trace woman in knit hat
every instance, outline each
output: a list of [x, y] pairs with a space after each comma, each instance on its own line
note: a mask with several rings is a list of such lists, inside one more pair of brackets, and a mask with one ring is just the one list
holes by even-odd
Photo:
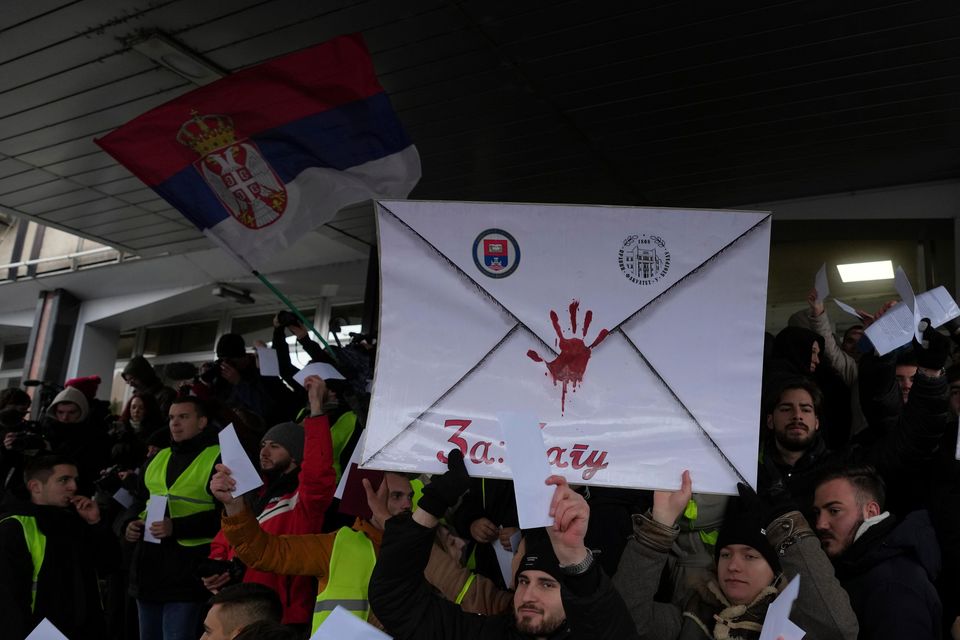
[[805, 631], [809, 640], [856, 640], [858, 625], [847, 595], [834, 576], [832, 567], [812, 530], [785, 492], [767, 494], [760, 498], [747, 485], [740, 485], [741, 498], [728, 514], [715, 545], [716, 578], [699, 585], [685, 607], [654, 601], [661, 573], [680, 529], [675, 524], [686, 507], [692, 493], [692, 484], [689, 472], [684, 472], [680, 490], [675, 492], [656, 491], [652, 510], [644, 515], [634, 515], [634, 534], [625, 549], [613, 582], [629, 607], [640, 636], [668, 640], [678, 639], [753, 640], [759, 639], [768, 606], [795, 575], [800, 575], [800, 592], [792, 611], [791, 620]]

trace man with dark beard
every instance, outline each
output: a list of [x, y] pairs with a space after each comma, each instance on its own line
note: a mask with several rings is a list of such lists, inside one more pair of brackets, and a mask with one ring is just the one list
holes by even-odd
[[[323, 525], [325, 512], [332, 499], [335, 488], [334, 474], [331, 462], [330, 426], [322, 402], [326, 391], [325, 381], [317, 376], [308, 376], [305, 381], [311, 412], [302, 425], [291, 422], [277, 424], [266, 432], [261, 441], [259, 463], [265, 485], [246, 501], [263, 530], [275, 535], [320, 533]], [[242, 582], [263, 584], [283, 595], [283, 624], [298, 625], [304, 633], [309, 630], [317, 591], [317, 579], [308, 575], [283, 575], [247, 567]], [[221, 530], [211, 544], [210, 559], [233, 560], [235, 551]], [[204, 578], [204, 585], [214, 593], [231, 581], [230, 571], [223, 571]]]
[[[555, 522], [537, 537], [529, 535], [517, 570], [512, 612], [498, 615], [474, 616], [435, 595], [423, 576], [439, 520], [470, 488], [469, 477], [459, 449], [448, 454], [448, 471], [425, 486], [418, 509], [411, 514], [401, 513], [387, 519], [379, 558], [369, 583], [370, 605], [387, 632], [395, 637], [425, 640], [456, 638], [463, 640], [497, 639], [512, 640], [566, 640], [612, 638], [627, 640], [640, 638], [622, 599], [584, 544], [590, 510], [585, 499], [568, 486], [563, 476], [550, 476], [545, 482], [556, 487], [549, 511]], [[372, 486], [364, 480], [369, 502], [374, 505]]]
[[861, 640], [904, 638], [931, 639], [940, 637], [941, 603], [933, 583], [940, 566], [940, 555], [934, 530], [926, 511], [912, 511], [901, 521], [884, 509], [885, 488], [882, 480], [871, 467], [845, 467], [827, 474], [816, 487], [813, 513], [816, 532], [824, 551], [834, 564], [837, 578], [850, 597], [850, 603], [859, 620]]
[[913, 349], [920, 363], [910, 391], [910, 401], [894, 419], [892, 424], [875, 437], [834, 450], [829, 448], [821, 435], [822, 395], [816, 384], [805, 378], [787, 379], [767, 397], [766, 426], [769, 431], [761, 456], [758, 482], [762, 491], [781, 485], [794, 497], [803, 513], [807, 513], [812, 504], [813, 492], [821, 474], [828, 468], [853, 464], [870, 464], [887, 478], [895, 478], [898, 483], [905, 483], [928, 467], [947, 425], [946, 380], [941, 367], [950, 348], [949, 339], [928, 326], [923, 335], [923, 345], [914, 340]]

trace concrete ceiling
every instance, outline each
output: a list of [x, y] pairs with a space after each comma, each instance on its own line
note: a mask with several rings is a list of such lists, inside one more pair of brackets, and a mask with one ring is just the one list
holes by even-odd
[[[145, 258], [121, 265], [5, 286], [0, 313], [32, 309], [38, 290], [66, 286], [80, 295], [120, 295], [148, 282], [188, 288], [196, 282], [244, 278], [187, 221], [94, 144], [93, 139], [196, 86], [132, 49], [131, 42], [157, 30], [229, 73], [352, 31], [364, 34], [382, 83], [423, 159], [423, 179], [410, 197], [428, 199], [722, 207], [960, 178], [960, 71], [960, 4], [944, 0], [717, 2], [394, 0], [232, 0], [34, 0], [6, 3], [0, 17], [0, 211], [70, 231]], [[773, 236], [770, 299], [773, 308], [801, 300], [813, 272], [825, 260], [883, 250], [932, 284], [952, 283], [950, 226], [943, 221], [871, 227], [799, 223]], [[315, 299], [317, 285], [344, 278], [343, 299], [359, 295], [359, 278], [329, 271], [325, 276], [303, 268], [352, 263], [358, 270], [375, 239], [368, 205], [349, 209], [279, 259], [273, 269], [291, 280], [282, 287], [303, 302]], [[208, 306], [209, 292], [190, 289], [177, 297], [186, 311]], [[937, 250], [937, 263], [915, 271], [918, 242]], [[889, 291], [852, 290], [834, 282], [842, 294], [870, 301]], [[261, 284], [248, 282], [256, 297]]]
[[[194, 0], [35, 0], [5, 3], [0, 19], [0, 208], [139, 254], [180, 253], [207, 247], [207, 241], [163, 201], [99, 149], [92, 141], [137, 115], [192, 89], [193, 85], [130, 48], [131, 40], [158, 29], [228, 72], [350, 32], [363, 32], [382, 82], [422, 155], [424, 177], [412, 198], [604, 203], [715, 207], [956, 177], [960, 173], [957, 81], [960, 52], [960, 4], [947, 1], [634, 2], [459, 0], [394, 1]], [[356, 231], [370, 231], [358, 220]]]

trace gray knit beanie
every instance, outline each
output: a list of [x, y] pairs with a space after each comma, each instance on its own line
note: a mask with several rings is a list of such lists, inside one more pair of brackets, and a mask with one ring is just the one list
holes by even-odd
[[285, 422], [276, 425], [269, 429], [261, 440], [261, 442], [269, 440], [278, 443], [286, 449], [294, 461], [300, 464], [303, 458], [304, 438], [304, 430], [302, 426], [293, 422]]

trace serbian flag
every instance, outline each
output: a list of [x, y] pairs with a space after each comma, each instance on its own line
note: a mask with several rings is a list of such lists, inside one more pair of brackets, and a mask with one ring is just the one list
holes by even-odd
[[376, 197], [405, 198], [421, 176], [419, 155], [402, 128], [377, 77], [362, 37], [355, 33], [245, 69], [177, 98], [142, 115], [95, 142], [183, 214], [206, 235], [256, 269], [307, 232], [332, 219], [341, 207]]

